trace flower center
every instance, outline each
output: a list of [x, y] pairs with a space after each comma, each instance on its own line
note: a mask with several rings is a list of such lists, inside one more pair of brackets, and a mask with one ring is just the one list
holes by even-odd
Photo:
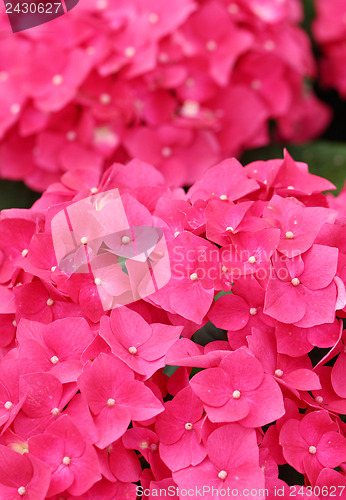
[[130, 346], [128, 350], [130, 354], [134, 355], [138, 353], [136, 352], [138, 352], [136, 347], [134, 346]]
[[22, 487], [19, 487], [17, 491], [19, 492], [17, 493], [21, 496], [24, 496], [26, 493], [26, 488], [24, 486], [20, 486]]
[[226, 226], [226, 231], [234, 233], [232, 232], [234, 232], [234, 228], [230, 226], [228, 226], [227, 228]]
[[106, 105], [111, 103], [111, 99], [112, 100], [110, 95], [106, 93], [104, 93], [100, 95], [99, 99], [102, 104]]
[[127, 58], [133, 58], [135, 56], [136, 50], [134, 47], [130, 46], [125, 49], [124, 53]]
[[51, 414], [54, 416], [58, 416], [60, 412], [59, 408], [56, 407], [51, 410]]
[[71, 459], [70, 457], [67, 456], [63, 457], [63, 461], [62, 459], [63, 464], [67, 466], [70, 465]]
[[95, 285], [97, 286], [101, 285], [101, 279], [99, 278], [95, 278], [94, 281]]
[[46, 303], [48, 306], [52, 306], [54, 304], [54, 300], [50, 298], [49, 298]]
[[162, 156], [166, 158], [170, 157], [172, 154], [172, 149], [170, 147], [166, 146], [167, 147], [163, 147], [161, 151]]
[[109, 398], [107, 402], [107, 404], [110, 408], [111, 407], [115, 405], [115, 400], [113, 398]]
[[287, 231], [285, 234], [286, 239], [293, 239], [294, 237], [294, 235], [292, 231]]
[[323, 403], [323, 397], [321, 396], [317, 396], [315, 399], [318, 404], [319, 402], [319, 404]]
[[250, 308], [250, 315], [257, 315], [257, 308]]
[[310, 446], [309, 449], [309, 453], [313, 455], [317, 453], [317, 450], [315, 446]]
[[55, 365], [59, 362], [59, 358], [56, 356], [52, 356], [50, 359], [51, 363]]
[[224, 201], [228, 199], [227, 195], [223, 195], [225, 194], [221, 195], [220, 198], [219, 196], [220, 200]]
[[257, 261], [256, 260], [255, 256], [250, 256], [248, 260], [250, 264], [253, 264]]
[[232, 394], [232, 397], [235, 399], [239, 399], [241, 395], [240, 391], [239, 390], [235, 390]]
[[150, 23], [153, 24], [157, 24], [159, 20], [159, 17], [157, 13], [151, 13], [148, 18]]
[[283, 376], [283, 371], [280, 369], [276, 369], [274, 373], [276, 377], [280, 377], [279, 378]]
[[52, 81], [53, 85], [58, 86], [59, 86], [63, 83], [63, 79], [62, 75], [61, 75], [58, 74], [53, 76]]
[[191, 280], [194, 281], [198, 280], [198, 276], [196, 272], [195, 272], [191, 274], [190, 277]]
[[12, 402], [11, 401], [7, 401], [4, 405], [5, 409], [7, 410], [11, 410], [13, 407], [14, 406]]
[[191, 431], [193, 428], [193, 424], [191, 423], [186, 423], [185, 425], [185, 429], [189, 431]]
[[130, 241], [130, 237], [128, 236], [123, 236], [121, 240], [124, 245], [128, 244]]
[[214, 40], [210, 40], [206, 43], [206, 47], [207, 51], [212, 52], [216, 50], [217, 48], [217, 44]]
[[292, 285], [296, 287], [297, 286], [300, 284], [300, 280], [297, 278], [293, 278], [291, 281]]
[[81, 241], [82, 244], [85, 245], [88, 243], [88, 238], [85, 236], [83, 236], [80, 241]]
[[218, 473], [219, 480], [220, 479], [224, 481], [226, 479], [227, 475], [228, 475], [226, 471], [222, 470]]

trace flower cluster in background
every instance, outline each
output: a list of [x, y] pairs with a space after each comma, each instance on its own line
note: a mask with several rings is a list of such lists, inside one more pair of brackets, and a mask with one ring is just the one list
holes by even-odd
[[330, 2], [327, 0], [315, 0], [316, 18], [313, 25], [313, 34], [322, 52], [321, 67], [321, 84], [329, 88], [333, 88], [337, 90], [342, 98], [346, 98], [346, 67], [345, 63], [346, 59], [346, 0], [334, 0]]
[[173, 2], [150, 0], [84, 0], [68, 14], [45, 25], [13, 35], [5, 14], [1, 19], [0, 50], [0, 147], [1, 177], [16, 180], [24, 180], [30, 188], [41, 191], [79, 164], [101, 174], [115, 161], [125, 162], [135, 157], [150, 163], [161, 170], [169, 186], [191, 185], [209, 167], [230, 156], [238, 156], [243, 150], [269, 144], [270, 138], [269, 123], [276, 121], [275, 136], [285, 141], [306, 141], [318, 136], [328, 124], [330, 113], [326, 105], [318, 100], [310, 87], [309, 80], [315, 76], [315, 65], [308, 36], [299, 25], [303, 15], [300, 0], [177, 0]]
[[[243, 167], [235, 159], [227, 160], [208, 170], [188, 191], [168, 187], [161, 172], [139, 160], [111, 166], [100, 179], [90, 177], [88, 168], [69, 171], [28, 210], [3, 210], [0, 222], [0, 316], [1, 330], [0, 393], [0, 494], [1, 498], [64, 499], [136, 500], [137, 482], [155, 498], [158, 489], [174, 491], [176, 500], [185, 498], [186, 489], [210, 488], [204, 498], [212, 500], [211, 490], [256, 490], [258, 500], [275, 500], [277, 489], [288, 488], [279, 476], [279, 467], [287, 463], [303, 476], [304, 484], [300, 489], [300, 498], [321, 499], [330, 494], [334, 497], [346, 487], [346, 426], [340, 415], [346, 414], [346, 392], [345, 387], [346, 351], [342, 320], [346, 315], [346, 245], [343, 194], [333, 200], [321, 193], [334, 187], [329, 181], [309, 173], [307, 164], [295, 162], [287, 152], [282, 160], [258, 161]], [[98, 289], [111, 290], [121, 282], [109, 272], [97, 278], [90, 272], [68, 274], [60, 269], [55, 256], [51, 224], [55, 216], [86, 197], [117, 189], [131, 225], [161, 228], [166, 238], [171, 274], [168, 284], [137, 302], [105, 312]], [[201, 346], [193, 335], [209, 321], [224, 332], [224, 338]], [[141, 274], [129, 259], [122, 263], [125, 278], [141, 292]], [[87, 240], [84, 212], [78, 211], [80, 246]], [[167, 375], [167, 365], [179, 368]], [[103, 205], [97, 206], [101, 221]], [[160, 263], [152, 258], [153, 268]]]

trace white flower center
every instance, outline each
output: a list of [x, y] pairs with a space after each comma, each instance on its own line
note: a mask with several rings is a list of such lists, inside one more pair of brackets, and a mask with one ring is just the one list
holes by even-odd
[[317, 452], [317, 450], [315, 446], [310, 446], [309, 449], [309, 453], [313, 455], [315, 455]]
[[99, 98], [100, 102], [105, 105], [110, 104], [111, 100], [112, 100], [110, 95], [106, 93], [104, 93], [99, 96]]
[[185, 425], [185, 429], [189, 431], [191, 431], [193, 428], [193, 424], [191, 423], [186, 423]]
[[113, 398], [109, 398], [107, 402], [107, 405], [111, 407], [115, 405], [115, 400]]
[[49, 298], [46, 303], [48, 306], [52, 306], [54, 304], [54, 300], [50, 298]]
[[224, 481], [226, 479], [227, 475], [228, 475], [226, 471], [222, 470], [218, 473], [219, 480], [220, 479]]
[[195, 272], [191, 274], [190, 277], [191, 280], [194, 281], [198, 280], [198, 276], [196, 272]]
[[51, 363], [55, 365], [58, 363], [59, 363], [59, 358], [56, 356], [52, 356], [50, 359]]
[[136, 50], [134, 47], [130, 46], [128, 47], [124, 50], [125, 57], [126, 56], [128, 58], [133, 58], [135, 56]]
[[57, 408], [53, 408], [51, 411], [51, 413], [53, 416], [57, 416], [61, 413], [60, 412], [59, 408], [55, 407]]
[[294, 235], [292, 231], [287, 231], [285, 235], [286, 239], [293, 239], [294, 237]]
[[237, 14], [239, 11], [239, 9], [238, 5], [234, 3], [230, 3], [228, 6], [228, 12], [231, 14]]
[[66, 136], [67, 140], [72, 141], [74, 141], [76, 139], [77, 135], [75, 131], [71, 130], [72, 131], [67, 132]]
[[197, 116], [199, 112], [200, 108], [200, 106], [198, 102], [197, 101], [187, 100], [189, 101], [185, 101], [182, 108], [182, 114], [187, 117], [192, 117], [192, 118]]
[[274, 373], [276, 377], [281, 378], [283, 375], [283, 371], [280, 369], [276, 369]]
[[250, 308], [250, 315], [257, 315], [257, 308]]
[[256, 261], [256, 257], [254, 256], [250, 256], [248, 260], [250, 264], [254, 264]]
[[86, 245], [88, 242], [88, 238], [85, 236], [81, 237], [81, 240], [80, 240], [83, 245]]
[[26, 257], [28, 253], [28, 249], [23, 249], [22, 253], [21, 251], [22, 257]]
[[217, 44], [214, 40], [210, 40], [206, 43], [206, 47], [207, 51], [212, 52], [216, 50], [217, 48]]
[[19, 113], [21, 109], [21, 106], [17, 103], [13, 103], [10, 108], [10, 112], [15, 115]]
[[151, 13], [148, 18], [150, 23], [153, 24], [157, 24], [159, 20], [159, 17], [157, 13]]
[[239, 390], [235, 390], [232, 394], [232, 397], [235, 399], [239, 399], [241, 395], [240, 391]]
[[67, 466], [70, 465], [71, 459], [70, 457], [67, 456], [63, 457], [63, 461], [62, 459], [63, 464]]
[[95, 285], [97, 286], [101, 285], [101, 281], [102, 282], [100, 278], [95, 278], [94, 281]]
[[300, 280], [297, 278], [293, 278], [291, 281], [292, 285], [296, 287], [297, 286], [300, 284]]
[[58, 86], [59, 86], [63, 83], [63, 79], [62, 75], [58, 74], [53, 76], [52, 81], [53, 85]]
[[137, 354], [137, 348], [134, 346], [130, 346], [128, 350], [130, 354], [135, 355]]
[[121, 240], [124, 245], [128, 244], [130, 241], [130, 237], [128, 236], [123, 236]]
[[24, 486], [20, 486], [22, 487], [19, 487], [17, 491], [20, 496], [24, 496], [26, 493], [26, 488]]
[[323, 403], [323, 397], [321, 396], [317, 396], [315, 400], [316, 400], [316, 402], [320, 404]]
[[228, 199], [227, 195], [224, 194], [219, 197], [220, 199], [220, 200], [224, 201]]
[[162, 156], [166, 158], [170, 157], [172, 154], [172, 150], [171, 148], [167, 146], [168, 147], [163, 147], [161, 151]]
[[7, 410], [11, 410], [13, 407], [14, 406], [12, 402], [11, 401], [7, 401], [4, 405], [5, 409]]
[[107, 8], [108, 4], [108, 0], [98, 0], [96, 4], [97, 9], [100, 10], [105, 10]]

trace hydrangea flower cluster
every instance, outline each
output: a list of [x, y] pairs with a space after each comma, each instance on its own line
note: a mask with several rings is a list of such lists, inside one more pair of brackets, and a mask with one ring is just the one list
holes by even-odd
[[[178, 500], [187, 497], [213, 499], [217, 493], [235, 497], [251, 490], [258, 500], [275, 500], [279, 489], [285, 499], [293, 492], [279, 477], [279, 467], [287, 463], [303, 476], [305, 486], [295, 486], [301, 498], [320, 499], [343, 493], [346, 486], [346, 426], [340, 415], [346, 414], [346, 351], [342, 320], [346, 315], [346, 245], [344, 193], [333, 201], [321, 192], [335, 188], [329, 181], [309, 173], [307, 164], [297, 163], [286, 151], [284, 159], [254, 162], [243, 168], [236, 159], [226, 160], [211, 169], [185, 193], [181, 188], [168, 188], [160, 171], [138, 160], [111, 166], [100, 181], [90, 179], [88, 169], [69, 171], [43, 194], [30, 210], [3, 210], [0, 221], [0, 320], [1, 324], [0, 399], [0, 498], [135, 500], [138, 492], [152, 500], [161, 491]], [[140, 265], [129, 258], [122, 262], [123, 275], [143, 298], [121, 307], [103, 307], [98, 287], [115, 294], [123, 289], [118, 273], [106, 272], [96, 279], [91, 271], [67, 273], [59, 268], [53, 244], [52, 222], [58, 213], [71, 211], [82, 200], [117, 189], [131, 225], [161, 228], [166, 239], [171, 271], [169, 282], [147, 297]], [[223, 340], [215, 340], [202, 347], [194, 334], [210, 321], [224, 333]], [[79, 210], [79, 248], [86, 248], [86, 215]], [[160, 261], [152, 251], [149, 258], [155, 272]], [[98, 205], [99, 222], [108, 220]], [[129, 236], [119, 238], [123, 246], [129, 245]], [[166, 365], [178, 368], [168, 377]], [[90, 263], [100, 257], [90, 252]]]
[[0, 40], [0, 143], [1, 177], [17, 180], [23, 180], [33, 189], [40, 191], [59, 180], [62, 174], [81, 164], [101, 174], [115, 161], [125, 162], [136, 157], [161, 170], [169, 186], [191, 185], [209, 167], [230, 156], [238, 156], [242, 150], [269, 144], [269, 122], [276, 120], [278, 137], [285, 141], [305, 141], [319, 135], [329, 121], [330, 110], [317, 99], [307, 81], [315, 76], [315, 64], [307, 35], [299, 26], [303, 15], [300, 0], [177, 0], [173, 3], [154, 0], [84, 0], [68, 14], [41, 27], [12, 34], [5, 13], [0, 21], [2, 36]]
[[315, 0], [316, 16], [313, 26], [313, 34], [322, 52], [321, 67], [321, 83], [327, 87], [336, 89], [340, 93], [341, 97], [346, 98], [346, 71], [345, 67], [346, 55], [346, 0], [336, 0], [332, 2], [325, 0]]

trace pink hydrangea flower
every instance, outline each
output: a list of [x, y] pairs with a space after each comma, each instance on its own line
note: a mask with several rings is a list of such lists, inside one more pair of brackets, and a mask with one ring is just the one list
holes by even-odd
[[218, 368], [210, 368], [195, 375], [190, 383], [192, 389], [198, 397], [202, 400], [209, 419], [213, 422], [239, 422], [247, 427], [257, 427], [265, 425], [281, 417], [284, 413], [282, 395], [278, 385], [271, 377], [264, 373], [262, 365], [244, 347], [227, 355], [221, 362]]

